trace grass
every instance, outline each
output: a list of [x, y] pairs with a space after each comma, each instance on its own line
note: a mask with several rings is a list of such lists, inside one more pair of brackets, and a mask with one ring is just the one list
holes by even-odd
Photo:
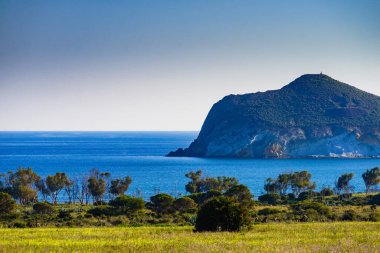
[[265, 224], [255, 225], [250, 232], [229, 233], [225, 232], [219, 233], [192, 233], [192, 227], [134, 227], [92, 228], [39, 228], [17, 229], [0, 229], [0, 252], [128, 252], [179, 252], [183, 253], [190, 252], [314, 252], [380, 252], [380, 223], [362, 222], [338, 222], [334, 223], [319, 223]]

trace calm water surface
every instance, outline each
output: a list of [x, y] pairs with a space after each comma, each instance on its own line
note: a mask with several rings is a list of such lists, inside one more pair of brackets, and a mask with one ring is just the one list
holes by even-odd
[[197, 137], [197, 132], [0, 132], [0, 172], [15, 170], [20, 166], [33, 168], [39, 175], [44, 176], [58, 172], [64, 172], [73, 177], [78, 177], [87, 173], [90, 169], [95, 168], [105, 172], [111, 172], [112, 177], [122, 177], [128, 175], [132, 177], [133, 182], [127, 193], [133, 194], [137, 190], [141, 191], [145, 199], [157, 192], [164, 192], [176, 195], [185, 193], [184, 186], [188, 180], [184, 174], [192, 170], [202, 169], [205, 175], [212, 176], [224, 175], [236, 177], [240, 182], [249, 186], [255, 196], [262, 194], [264, 181], [269, 177], [276, 177], [279, 173], [303, 170], [307, 170], [313, 175], [312, 179], [316, 181], [319, 188], [323, 186], [332, 186], [339, 175], [349, 172], [356, 173], [353, 182], [356, 191], [364, 191], [364, 186], [361, 175], [366, 169], [380, 165], [380, 159], [292, 159], [270, 160], [248, 159], [215, 159], [193, 158], [170, 158], [163, 156], [167, 153], [180, 147], [186, 147]]

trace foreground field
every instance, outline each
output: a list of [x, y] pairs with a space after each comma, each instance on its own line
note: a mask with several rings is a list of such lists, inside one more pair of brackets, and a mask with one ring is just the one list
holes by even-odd
[[21, 229], [0, 229], [0, 252], [179, 252], [183, 253], [190, 252], [291, 252], [380, 252], [380, 223], [363, 222], [359, 223], [349, 222], [341, 223], [314, 223], [292, 224], [265, 224], [255, 225], [251, 231], [236, 233], [192, 233], [192, 227], [146, 227], [126, 228], [122, 227], [110, 228], [43, 228]]

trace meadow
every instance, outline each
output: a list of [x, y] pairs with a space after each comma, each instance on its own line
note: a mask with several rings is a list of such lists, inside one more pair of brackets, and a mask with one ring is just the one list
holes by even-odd
[[123, 252], [212, 252], [380, 252], [380, 223], [366, 222], [334, 222], [332, 223], [275, 223], [254, 225], [251, 231], [242, 232], [194, 233], [192, 226], [142, 227], [116, 227], [84, 228], [37, 228], [15, 229], [0, 229], [0, 252]]

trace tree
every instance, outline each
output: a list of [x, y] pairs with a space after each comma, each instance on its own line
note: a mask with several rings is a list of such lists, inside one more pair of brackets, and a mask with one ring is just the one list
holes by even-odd
[[37, 189], [41, 194], [43, 198], [44, 201], [47, 201], [47, 198], [49, 194], [49, 191], [46, 185], [46, 181], [43, 179], [38, 180], [35, 184], [35, 185]]
[[12, 194], [14, 198], [19, 200], [20, 204], [26, 204], [32, 202], [37, 202], [37, 193], [35, 184], [41, 179], [31, 168], [24, 169], [20, 167], [17, 172], [9, 174], [9, 184], [11, 188]]
[[66, 184], [64, 189], [68, 198], [68, 200], [69, 204], [74, 203], [75, 205], [76, 194], [76, 190], [77, 190], [75, 186], [75, 180], [73, 179], [68, 179], [68, 183]]
[[212, 190], [216, 190], [222, 192], [226, 191], [227, 190], [231, 187], [238, 184], [238, 180], [236, 178], [232, 177], [227, 177], [223, 176], [223, 177], [220, 176], [215, 178], [213, 177], [202, 177], [202, 171], [198, 169], [197, 173], [192, 171], [184, 175], [192, 180], [190, 182], [186, 184], [185, 188], [187, 192], [191, 193], [195, 193], [206, 192]]
[[88, 180], [88, 187], [89, 191], [93, 198], [94, 203], [98, 203], [102, 201], [102, 197], [103, 197], [106, 191], [106, 183], [103, 178], [98, 178], [95, 176], [91, 176]]
[[6, 193], [0, 192], [0, 217], [2, 217], [11, 214], [15, 211], [17, 206], [15, 201], [12, 199], [11, 195], [10, 195]]
[[149, 208], [154, 211], [158, 214], [167, 214], [172, 212], [173, 211], [172, 207], [173, 207], [174, 198], [173, 197], [169, 195], [164, 193], [161, 193], [154, 196], [150, 197], [151, 202], [148, 205]]
[[342, 191], [348, 194], [351, 191], [353, 191], [354, 187], [350, 185], [350, 182], [354, 176], [354, 174], [352, 173], [347, 173], [340, 176], [335, 184], [335, 187], [339, 195]]
[[53, 176], [47, 176], [46, 181], [46, 185], [48, 189], [50, 195], [52, 199], [54, 204], [58, 203], [57, 202], [57, 198], [61, 190], [63, 190], [69, 183], [67, 176], [66, 177], [65, 173], [57, 173]]
[[198, 186], [202, 175], [202, 170], [197, 170], [199, 171], [195, 172], [192, 171], [184, 175], [188, 178], [192, 180], [184, 186], [187, 192], [191, 193], [195, 193], [199, 192]]
[[290, 184], [291, 184], [293, 178], [293, 174], [288, 174], [284, 173], [279, 175], [276, 181], [277, 189], [278, 187], [279, 194], [284, 195], [286, 195], [288, 189]]
[[380, 182], [380, 168], [376, 167], [370, 170], [367, 169], [362, 175], [362, 177], [365, 183], [366, 189], [366, 193], [369, 193], [371, 190], [371, 188], [376, 187]]
[[247, 186], [241, 184], [239, 185], [235, 185], [226, 191], [224, 195], [226, 196], [235, 198], [239, 203], [245, 206], [250, 207], [253, 205], [253, 196]]
[[131, 183], [132, 183], [132, 179], [128, 176], [123, 179], [119, 179], [111, 180], [110, 193], [117, 196], [123, 195], [128, 189]]
[[311, 175], [309, 172], [305, 171], [300, 171], [302, 172], [296, 172], [291, 174], [290, 177], [290, 184], [293, 192], [296, 198], [302, 192], [308, 190], [308, 191], [312, 190], [316, 188], [316, 184], [315, 182], [311, 183], [310, 178], [311, 180]]
[[229, 197], [221, 196], [222, 197], [217, 197], [210, 200], [203, 205], [198, 212], [195, 226], [195, 230], [199, 232], [206, 231], [240, 231], [245, 227], [249, 228], [251, 224], [251, 220], [249, 216], [248, 208], [243, 206], [234, 199]]
[[277, 188], [277, 185], [276, 180], [271, 178], [267, 178], [264, 185], [264, 189], [267, 193], [268, 194], [273, 193], [277, 193], [279, 192]]

